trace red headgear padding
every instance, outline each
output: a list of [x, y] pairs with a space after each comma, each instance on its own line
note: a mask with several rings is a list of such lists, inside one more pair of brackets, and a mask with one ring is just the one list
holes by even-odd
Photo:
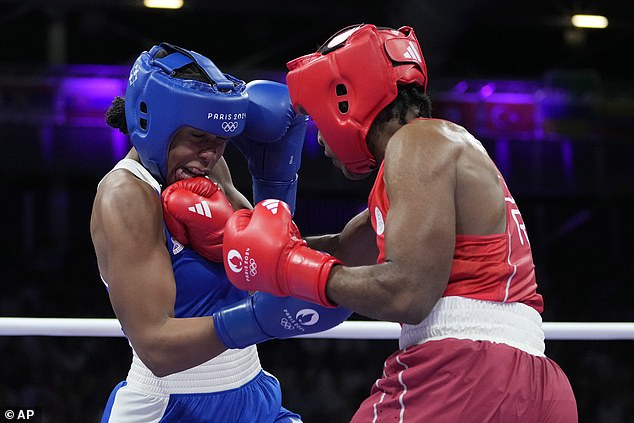
[[404, 26], [397, 30], [380, 28], [367, 24], [342, 30], [334, 36], [316, 52], [288, 62], [287, 82], [293, 106], [311, 116], [329, 146], [348, 171], [355, 173], [368, 173], [377, 167], [376, 160], [368, 150], [366, 136], [373, 121], [381, 110], [397, 97], [397, 83], [412, 83], [427, 87], [427, 68], [418, 41], [411, 27]]

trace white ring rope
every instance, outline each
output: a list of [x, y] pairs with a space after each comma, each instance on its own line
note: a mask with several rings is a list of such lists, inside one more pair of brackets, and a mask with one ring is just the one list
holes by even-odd
[[[42, 318], [6, 317], [0, 319], [0, 336], [65, 336], [88, 337], [124, 337], [119, 323], [117, 319], [97, 318]], [[543, 322], [543, 329], [547, 340], [634, 340], [634, 322]], [[319, 333], [300, 336], [305, 338], [340, 339], [398, 339], [400, 332], [400, 325], [396, 323], [379, 321], [347, 321], [332, 329]]]

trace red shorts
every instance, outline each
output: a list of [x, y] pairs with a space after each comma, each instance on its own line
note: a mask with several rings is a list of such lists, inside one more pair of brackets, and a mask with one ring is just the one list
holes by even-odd
[[373, 385], [370, 396], [364, 401], [352, 419], [353, 423], [387, 422], [464, 423], [578, 423], [578, 418], [575, 397], [567, 377], [556, 363], [546, 357], [538, 357], [512, 347], [487, 341], [474, 341], [449, 338], [412, 346], [394, 353], [386, 360], [383, 377]]

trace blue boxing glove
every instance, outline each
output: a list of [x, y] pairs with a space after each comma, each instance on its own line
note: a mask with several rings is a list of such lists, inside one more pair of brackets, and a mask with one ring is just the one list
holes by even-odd
[[282, 339], [325, 331], [336, 326], [348, 318], [353, 312], [341, 307], [335, 308], [328, 308], [290, 297], [280, 297], [262, 292], [257, 293], [222, 309], [213, 314], [214, 323], [216, 334], [221, 342], [228, 348], [241, 348], [272, 339]]
[[247, 160], [249, 170], [252, 176], [253, 198], [254, 204], [269, 198], [282, 200], [288, 204], [294, 214], [297, 186], [297, 175], [301, 162], [301, 155], [307, 127], [308, 116], [296, 114], [292, 106], [287, 86], [277, 82], [262, 80], [248, 82], [246, 88], [249, 98], [246, 123], [244, 131], [232, 140]]

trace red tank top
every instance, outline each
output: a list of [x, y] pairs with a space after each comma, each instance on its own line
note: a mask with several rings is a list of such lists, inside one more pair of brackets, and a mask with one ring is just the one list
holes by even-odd
[[[506, 233], [482, 236], [457, 234], [451, 272], [446, 290], [442, 296], [460, 296], [476, 299], [500, 302], [520, 302], [532, 307], [541, 313], [543, 309], [543, 300], [541, 295], [536, 292], [537, 287], [531, 249], [524, 223], [515, 201], [511, 195], [502, 176], [497, 172], [505, 195], [506, 213]], [[381, 264], [385, 259], [384, 223], [390, 206], [384, 182], [384, 164], [381, 164], [368, 203], [372, 226], [375, 232], [379, 254], [377, 262]]]

